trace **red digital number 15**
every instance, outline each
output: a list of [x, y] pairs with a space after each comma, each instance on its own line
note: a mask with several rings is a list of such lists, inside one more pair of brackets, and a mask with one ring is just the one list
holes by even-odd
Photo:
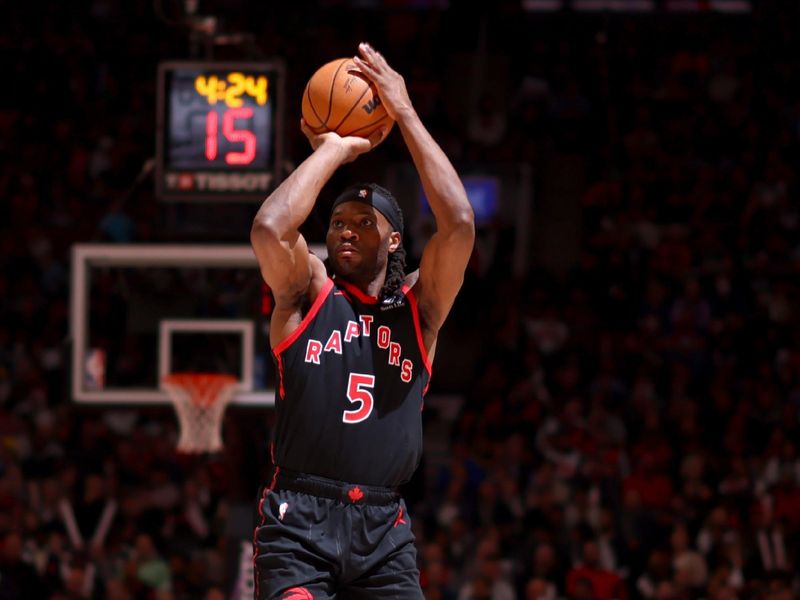
[[[254, 160], [256, 152], [256, 137], [254, 133], [248, 130], [235, 129], [235, 119], [250, 119], [253, 115], [253, 109], [249, 107], [227, 109], [223, 114], [222, 133], [227, 140], [232, 143], [240, 142], [244, 144], [243, 150], [238, 152], [229, 152], [225, 154], [225, 163], [232, 165], [248, 165]], [[210, 161], [216, 160], [218, 151], [219, 115], [216, 111], [212, 110], [207, 113], [206, 124], [205, 157]]]

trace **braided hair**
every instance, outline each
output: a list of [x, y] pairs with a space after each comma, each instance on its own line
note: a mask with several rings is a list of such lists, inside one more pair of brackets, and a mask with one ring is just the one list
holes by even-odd
[[379, 299], [383, 299], [394, 296], [401, 287], [406, 277], [405, 269], [406, 263], [406, 251], [401, 240], [400, 244], [393, 253], [389, 254], [385, 281], [379, 295]]
[[[393, 253], [389, 253], [386, 274], [384, 284], [379, 294], [380, 300], [394, 296], [401, 287], [406, 277], [405, 269], [406, 265], [406, 250], [401, 236], [401, 242]], [[397, 201], [391, 192], [378, 184], [367, 184], [373, 191], [377, 191], [383, 196], [389, 200], [400, 219], [400, 232], [402, 237], [404, 226], [403, 213]]]

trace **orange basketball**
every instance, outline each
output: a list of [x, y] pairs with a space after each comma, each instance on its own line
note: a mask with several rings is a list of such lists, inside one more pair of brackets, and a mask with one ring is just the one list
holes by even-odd
[[367, 137], [386, 124], [393, 125], [393, 121], [387, 114], [374, 85], [364, 75], [357, 71], [357, 67], [351, 58], [340, 58], [324, 64], [312, 75], [307, 84], [302, 98], [302, 116], [314, 133], [333, 131], [342, 136], [352, 136]]

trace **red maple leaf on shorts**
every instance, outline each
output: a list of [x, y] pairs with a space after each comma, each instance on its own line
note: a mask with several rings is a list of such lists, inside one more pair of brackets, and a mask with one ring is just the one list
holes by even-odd
[[281, 600], [313, 600], [313, 596], [306, 588], [302, 587], [297, 587], [286, 590], [281, 597]]
[[352, 502], [357, 502], [362, 499], [364, 495], [358, 486], [357, 486], [348, 491], [348, 495]]

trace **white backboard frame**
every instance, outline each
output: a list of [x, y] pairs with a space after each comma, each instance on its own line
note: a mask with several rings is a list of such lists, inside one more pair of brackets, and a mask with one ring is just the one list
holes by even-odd
[[[258, 270], [258, 263], [250, 245], [187, 244], [76, 244], [71, 249], [70, 332], [72, 344], [71, 369], [71, 391], [73, 400], [78, 403], [97, 404], [171, 404], [170, 398], [164, 390], [147, 388], [109, 389], [88, 389], [84, 384], [84, 358], [87, 352], [88, 332], [89, 269], [93, 266], [141, 267], [154, 266], [170, 267], [193, 266], [224, 267], [251, 267]], [[274, 406], [274, 389], [253, 391], [253, 356], [244, 359], [242, 380], [232, 402], [244, 406]], [[247, 327], [242, 326], [242, 320], [193, 320], [185, 321], [185, 331], [208, 331], [207, 327], [214, 331], [243, 331], [243, 337], [250, 336], [250, 342], [244, 339], [245, 349], [252, 348], [253, 322]], [[159, 347], [163, 350], [161, 337], [169, 330], [180, 329], [179, 320], [166, 320], [167, 327], [161, 326]], [[310, 250], [323, 260], [327, 255], [324, 245], [310, 245]], [[159, 355], [159, 377], [169, 365], [169, 358]]]

